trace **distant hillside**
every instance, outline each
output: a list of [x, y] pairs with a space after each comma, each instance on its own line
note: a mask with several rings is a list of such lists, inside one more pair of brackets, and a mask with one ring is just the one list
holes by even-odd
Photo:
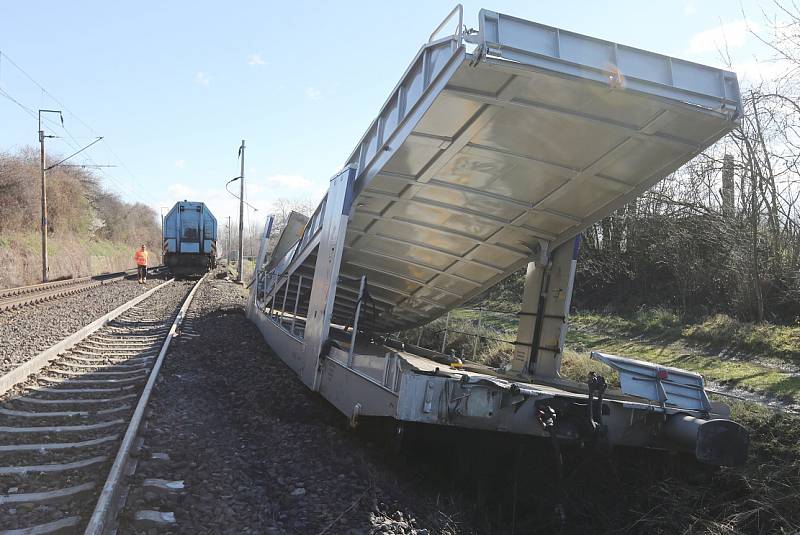
[[[61, 167], [48, 172], [48, 249], [51, 279], [63, 277], [88, 275], [131, 268], [133, 251], [139, 244], [144, 243], [157, 253], [161, 250], [160, 226], [155, 211], [141, 203], [129, 204], [103, 189], [97, 177], [89, 171], [79, 168]], [[0, 287], [11, 287], [39, 282], [41, 277], [40, 240], [40, 177], [38, 152], [31, 147], [15, 153], [0, 152], [0, 266]], [[51, 163], [57, 162], [58, 155], [52, 154]]]

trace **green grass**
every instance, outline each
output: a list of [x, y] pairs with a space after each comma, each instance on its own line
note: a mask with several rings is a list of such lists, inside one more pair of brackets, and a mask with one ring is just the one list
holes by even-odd
[[665, 309], [651, 309], [637, 312], [633, 317], [624, 317], [616, 315], [586, 312], [581, 312], [570, 317], [571, 324], [577, 327], [587, 327], [620, 333], [633, 334], [647, 333], [651, 334], [680, 336], [681, 326], [680, 318], [673, 313]]
[[95, 241], [86, 240], [86, 241], [82, 243], [86, 248], [88, 254], [94, 256], [109, 256], [128, 254], [133, 258], [133, 252], [137, 247], [134, 245], [130, 245], [115, 243], [103, 240]]
[[566, 348], [563, 355], [560, 372], [563, 377], [582, 383], [586, 382], [588, 376], [590, 372], [595, 372], [605, 377], [610, 386], [619, 387], [619, 380], [618, 373], [601, 363], [590, 358], [588, 353], [575, 351], [571, 349]]
[[656, 309], [638, 314], [632, 318], [583, 312], [571, 318], [572, 326], [567, 339], [568, 346], [579, 351], [599, 350], [699, 372], [708, 380], [762, 394], [772, 395], [786, 400], [800, 401], [800, 377], [786, 371], [800, 364], [800, 326], [758, 325], [740, 322], [725, 315], [715, 315], [698, 324], [683, 325], [678, 317], [668, 311]]
[[680, 338], [708, 349], [740, 352], [767, 361], [781, 361], [800, 365], [800, 325], [790, 326], [775, 325], [770, 323], [756, 324], [738, 321], [724, 314], [717, 314], [695, 324], [682, 324], [679, 317], [665, 309], [654, 309], [649, 311], [637, 313], [633, 318], [625, 318], [618, 316], [593, 313], [581, 313], [571, 317], [571, 323], [578, 328], [584, 328], [616, 334], [657, 336], [664, 339], [676, 339]]
[[790, 326], [783, 326], [766, 323], [761, 324], [745, 323], [739, 322], [727, 315], [719, 314], [706, 319], [703, 323], [688, 326], [683, 329], [683, 335], [690, 339], [699, 343], [704, 343], [714, 347], [730, 347], [750, 354], [793, 362], [800, 365], [800, 325]]
[[511, 340], [515, 336], [518, 324], [517, 318], [515, 314], [498, 313], [486, 311], [480, 311], [476, 309], [456, 309], [451, 312], [451, 323], [471, 323], [476, 329], [479, 319], [481, 324], [481, 328], [497, 333], [512, 333]]
[[15, 242], [20, 247], [28, 251], [35, 252], [39, 250], [41, 242], [41, 235], [37, 232], [28, 232], [24, 233], [19, 233], [12, 236], [12, 243]]
[[[630, 485], [619, 489], [621, 493], [632, 492], [629, 503], [660, 504], [652, 509], [632, 505], [639, 533], [728, 534], [782, 534], [799, 533], [800, 527], [800, 418], [788, 414], [776, 413], [758, 405], [726, 399], [731, 408], [733, 419], [746, 427], [750, 434], [750, 458], [743, 467], [716, 470], [706, 477], [698, 477], [700, 471], [688, 464], [686, 474], [653, 481], [649, 487]], [[640, 500], [638, 496], [649, 497]]]
[[573, 351], [579, 354], [597, 350], [623, 356], [649, 361], [663, 365], [681, 368], [700, 373], [708, 380], [729, 386], [734, 386], [758, 393], [774, 395], [787, 400], [800, 401], [800, 376], [795, 376], [760, 363], [727, 359], [705, 353], [700, 349], [687, 344], [680, 340], [675, 341], [671, 339], [661, 340], [654, 338], [627, 339], [616, 334], [608, 336], [594, 332], [572, 329], [567, 338], [567, 346]]
[[[105, 240], [91, 240], [87, 237], [77, 237], [73, 235], [56, 234], [48, 239], [48, 252], [50, 267], [50, 278], [55, 279], [63, 277], [91, 275], [134, 268], [132, 256], [136, 244], [110, 242]], [[16, 232], [4, 235], [0, 249], [4, 255], [10, 257], [9, 267], [0, 277], [0, 287], [21, 286], [38, 282], [41, 267], [40, 252], [40, 234], [36, 232]], [[157, 254], [152, 258], [160, 259]]]
[[[799, 352], [800, 327], [755, 326], [740, 323], [725, 317], [715, 316], [700, 324], [683, 326], [678, 316], [664, 308], [640, 312], [629, 318], [614, 315], [583, 313], [572, 316], [562, 366], [562, 375], [583, 382], [590, 370], [600, 373], [612, 382], [616, 382], [616, 373], [588, 357], [591, 351], [600, 351], [698, 372], [712, 382], [790, 401], [800, 401], [800, 377], [784, 371], [774, 363], [800, 362], [790, 358], [776, 358]], [[510, 314], [479, 313], [476, 309], [455, 309], [450, 316], [446, 351], [472, 360], [475, 337], [464, 333], [478, 333], [478, 318], [481, 317], [480, 340], [475, 360], [494, 366], [505, 364], [512, 357], [513, 345], [491, 339], [512, 341], [516, 338], [517, 316]], [[404, 333], [404, 339], [415, 344], [418, 339], [424, 347], [440, 350], [445, 322], [444, 316], [425, 326], [420, 337], [420, 328]], [[751, 354], [743, 353], [742, 348], [760, 350]], [[722, 344], [727, 339], [735, 340], [734, 344]], [[720, 353], [724, 348], [737, 350]]]

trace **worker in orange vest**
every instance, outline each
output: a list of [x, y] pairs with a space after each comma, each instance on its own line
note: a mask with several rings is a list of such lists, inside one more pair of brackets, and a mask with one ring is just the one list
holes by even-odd
[[139, 280], [137, 281], [141, 284], [146, 283], [147, 270], [148, 258], [149, 254], [146, 250], [146, 246], [142, 244], [140, 249], [136, 251], [134, 255], [134, 259], [137, 265], [138, 274]]

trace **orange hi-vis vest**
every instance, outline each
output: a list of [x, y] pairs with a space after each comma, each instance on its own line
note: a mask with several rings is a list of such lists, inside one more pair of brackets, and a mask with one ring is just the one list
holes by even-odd
[[140, 266], [147, 266], [148, 260], [148, 251], [136, 250], [134, 257], [136, 264]]

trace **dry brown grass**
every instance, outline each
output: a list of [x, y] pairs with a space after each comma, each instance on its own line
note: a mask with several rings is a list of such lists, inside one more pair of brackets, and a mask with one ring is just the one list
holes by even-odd
[[[77, 168], [56, 168], [48, 173], [48, 252], [50, 263], [50, 278], [88, 275], [131, 268], [133, 249], [143, 242], [156, 252], [161, 249], [160, 227], [154, 211], [147, 205], [126, 203], [102, 188], [97, 178], [88, 171]], [[41, 278], [40, 226], [40, 183], [37, 152], [30, 147], [13, 154], [0, 152], [0, 263], [4, 268], [0, 273], [0, 288], [37, 283]], [[53, 164], [58, 155], [52, 154], [50, 159]]]

